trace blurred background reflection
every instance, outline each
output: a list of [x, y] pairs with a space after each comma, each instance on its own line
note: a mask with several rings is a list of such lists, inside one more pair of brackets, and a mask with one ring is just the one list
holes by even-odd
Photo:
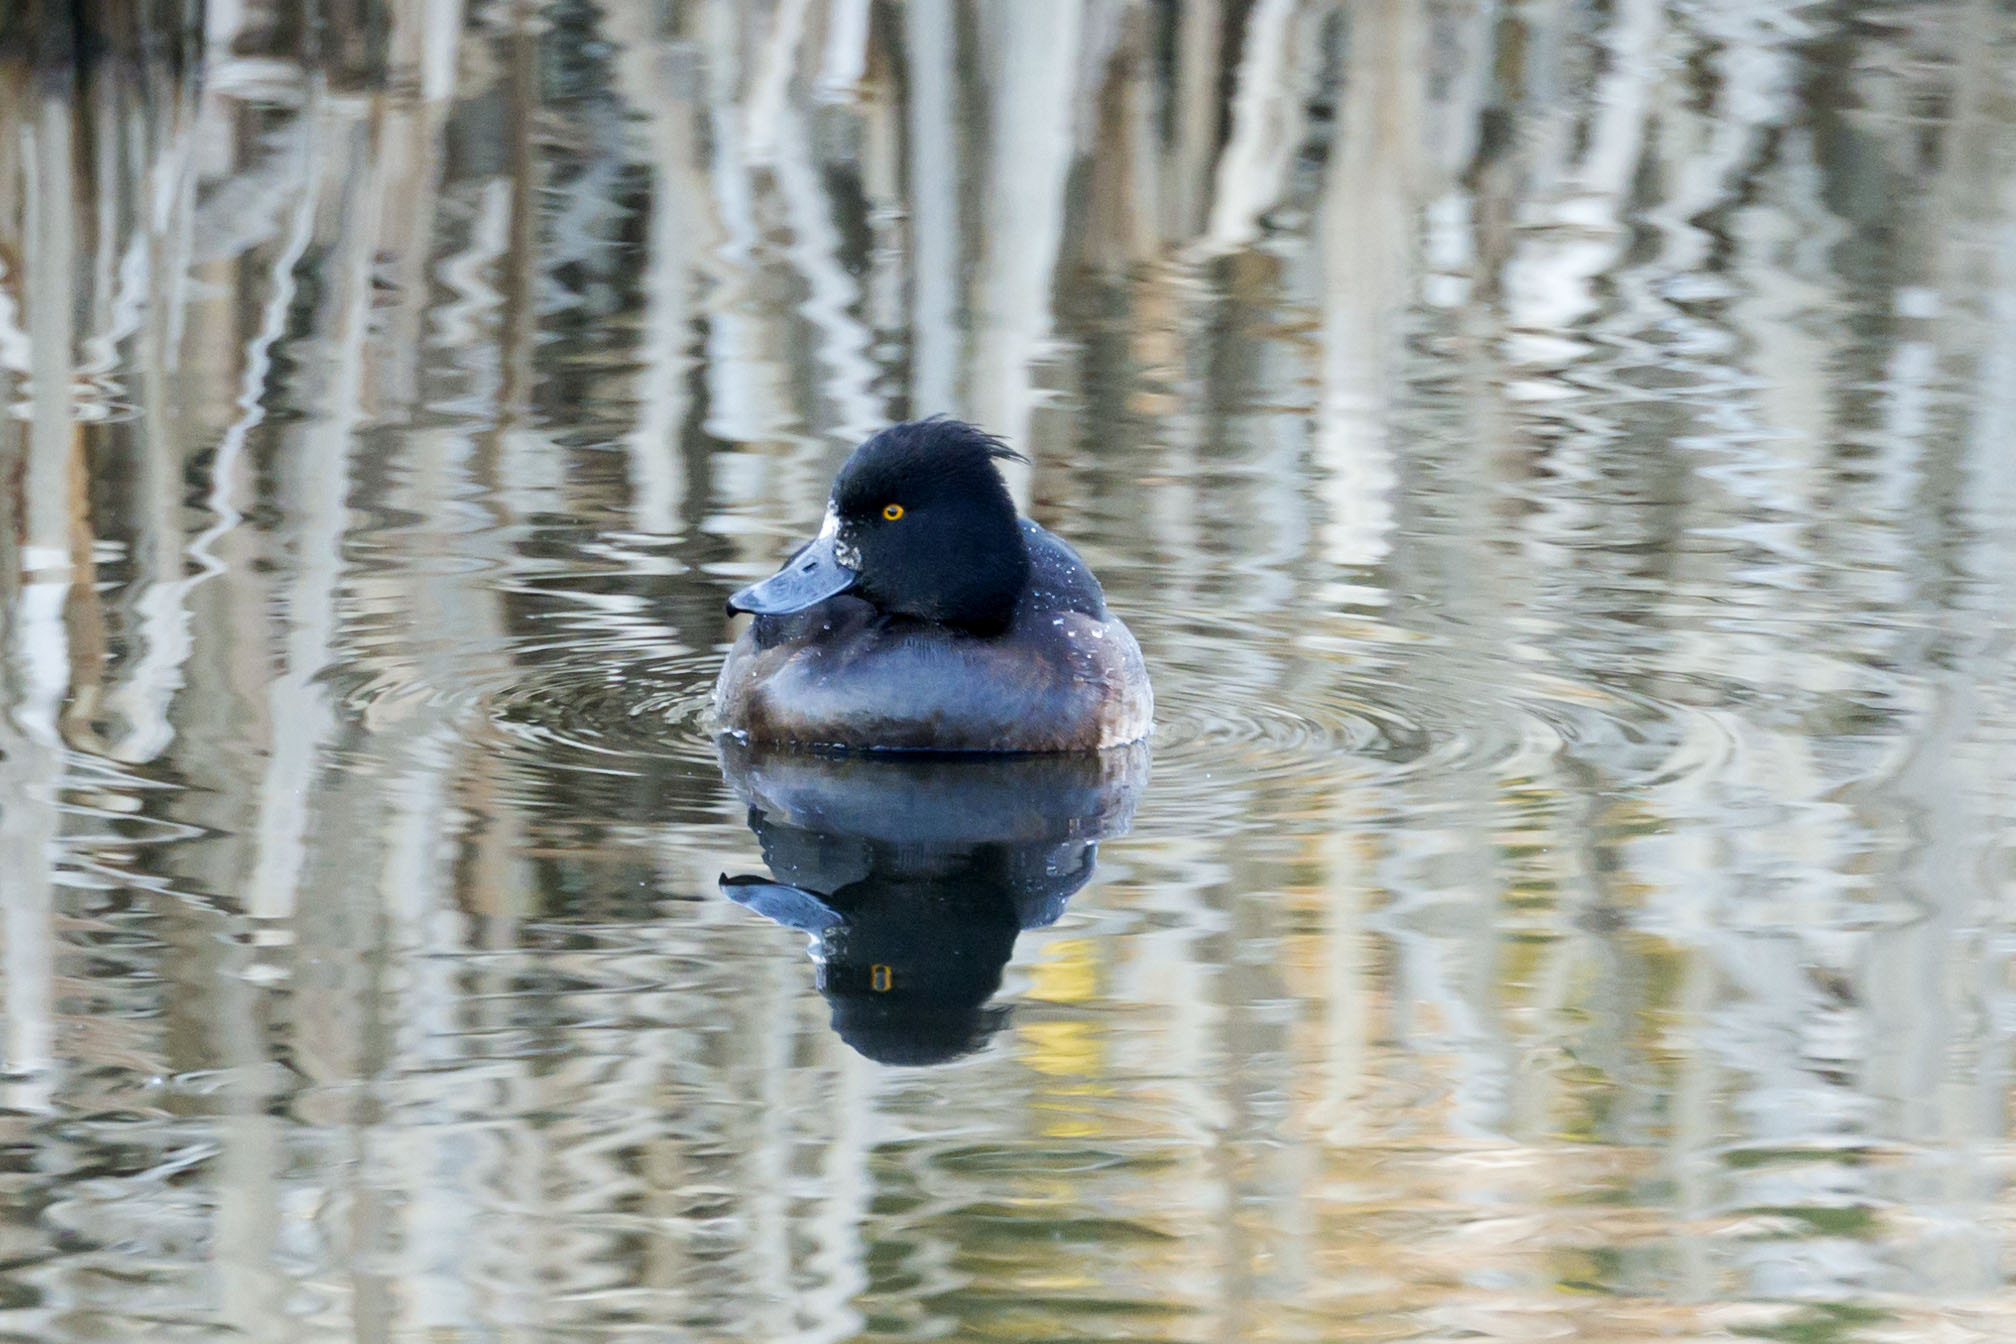
[[[0, 1338], [27, 1340], [1535, 1340], [2001, 1341], [2016, 1333], [2010, 1097], [2016, 937], [2016, 11], [1998, 0], [973, 0], [11, 0], [0, 8]], [[700, 711], [728, 630], [720, 600], [806, 534], [840, 454], [885, 421], [939, 410], [973, 418], [1031, 454], [1012, 482], [1027, 511], [1081, 549], [1149, 654], [1160, 707], [1151, 781], [1119, 802], [1031, 790], [1031, 908], [932, 907], [1001, 968], [934, 1067], [879, 1063], [837, 1034], [785, 887], [836, 901], [833, 872], [778, 848], [862, 834], [718, 760]]]

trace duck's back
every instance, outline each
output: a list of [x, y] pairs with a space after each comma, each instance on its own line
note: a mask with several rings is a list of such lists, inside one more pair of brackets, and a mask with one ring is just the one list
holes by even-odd
[[715, 706], [723, 726], [756, 742], [864, 749], [966, 751], [1065, 751], [1103, 748], [1145, 738], [1152, 720], [1152, 696], [1138, 645], [1124, 623], [1107, 613], [1098, 583], [1072, 549], [1030, 521], [1021, 522], [1031, 561], [1030, 577], [1006, 631], [982, 638], [923, 621], [887, 616], [869, 603], [846, 593], [791, 616], [758, 616], [731, 651], [716, 687]]

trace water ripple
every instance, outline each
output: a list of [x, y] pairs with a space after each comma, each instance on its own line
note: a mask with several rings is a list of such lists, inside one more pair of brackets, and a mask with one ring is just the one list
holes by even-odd
[[485, 715], [506, 740], [528, 755], [554, 755], [584, 768], [623, 769], [623, 762], [664, 759], [713, 764], [714, 748], [708, 726], [708, 709], [720, 654], [710, 651], [626, 661], [571, 662], [542, 668], [537, 678], [486, 698]]

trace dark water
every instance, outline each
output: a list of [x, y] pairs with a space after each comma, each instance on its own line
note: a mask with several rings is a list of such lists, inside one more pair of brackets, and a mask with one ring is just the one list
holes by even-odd
[[[33, 4], [0, 30], [0, 1114], [0, 1336], [27, 1341], [164, 1340], [2003, 1340], [2016, 1333], [2010, 1092], [2016, 1029], [2016, 14], [2004, 3], [1131, 3], [537, 3], [215, 0], [178, 32], [162, 0], [149, 29]], [[1031, 454], [1013, 484], [1029, 513], [1079, 546], [1144, 644], [1160, 701], [1151, 760], [916, 767], [716, 757], [703, 706], [729, 628], [720, 604], [816, 522], [832, 466], [863, 432], [934, 410], [973, 417]]]

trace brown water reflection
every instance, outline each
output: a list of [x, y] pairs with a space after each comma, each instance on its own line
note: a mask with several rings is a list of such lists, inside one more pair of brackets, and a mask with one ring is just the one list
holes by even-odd
[[[210, 0], [179, 35], [170, 10], [32, 3], [0, 17], [0, 1049], [0, 1334], [24, 1340], [146, 1339], [2004, 1339], [2010, 1334], [2011, 821], [2016, 819], [2016, 20], [2002, 4], [1056, 0], [1025, 4]], [[731, 587], [769, 571], [861, 431], [936, 409], [974, 417], [1033, 455], [1016, 486], [1031, 514], [1081, 547], [1150, 654], [1160, 707], [1152, 783], [1056, 920], [1020, 930], [978, 1048], [937, 1068], [881, 1066], [834, 1035], [798, 935], [723, 897], [716, 878], [767, 866], [700, 721]]]

